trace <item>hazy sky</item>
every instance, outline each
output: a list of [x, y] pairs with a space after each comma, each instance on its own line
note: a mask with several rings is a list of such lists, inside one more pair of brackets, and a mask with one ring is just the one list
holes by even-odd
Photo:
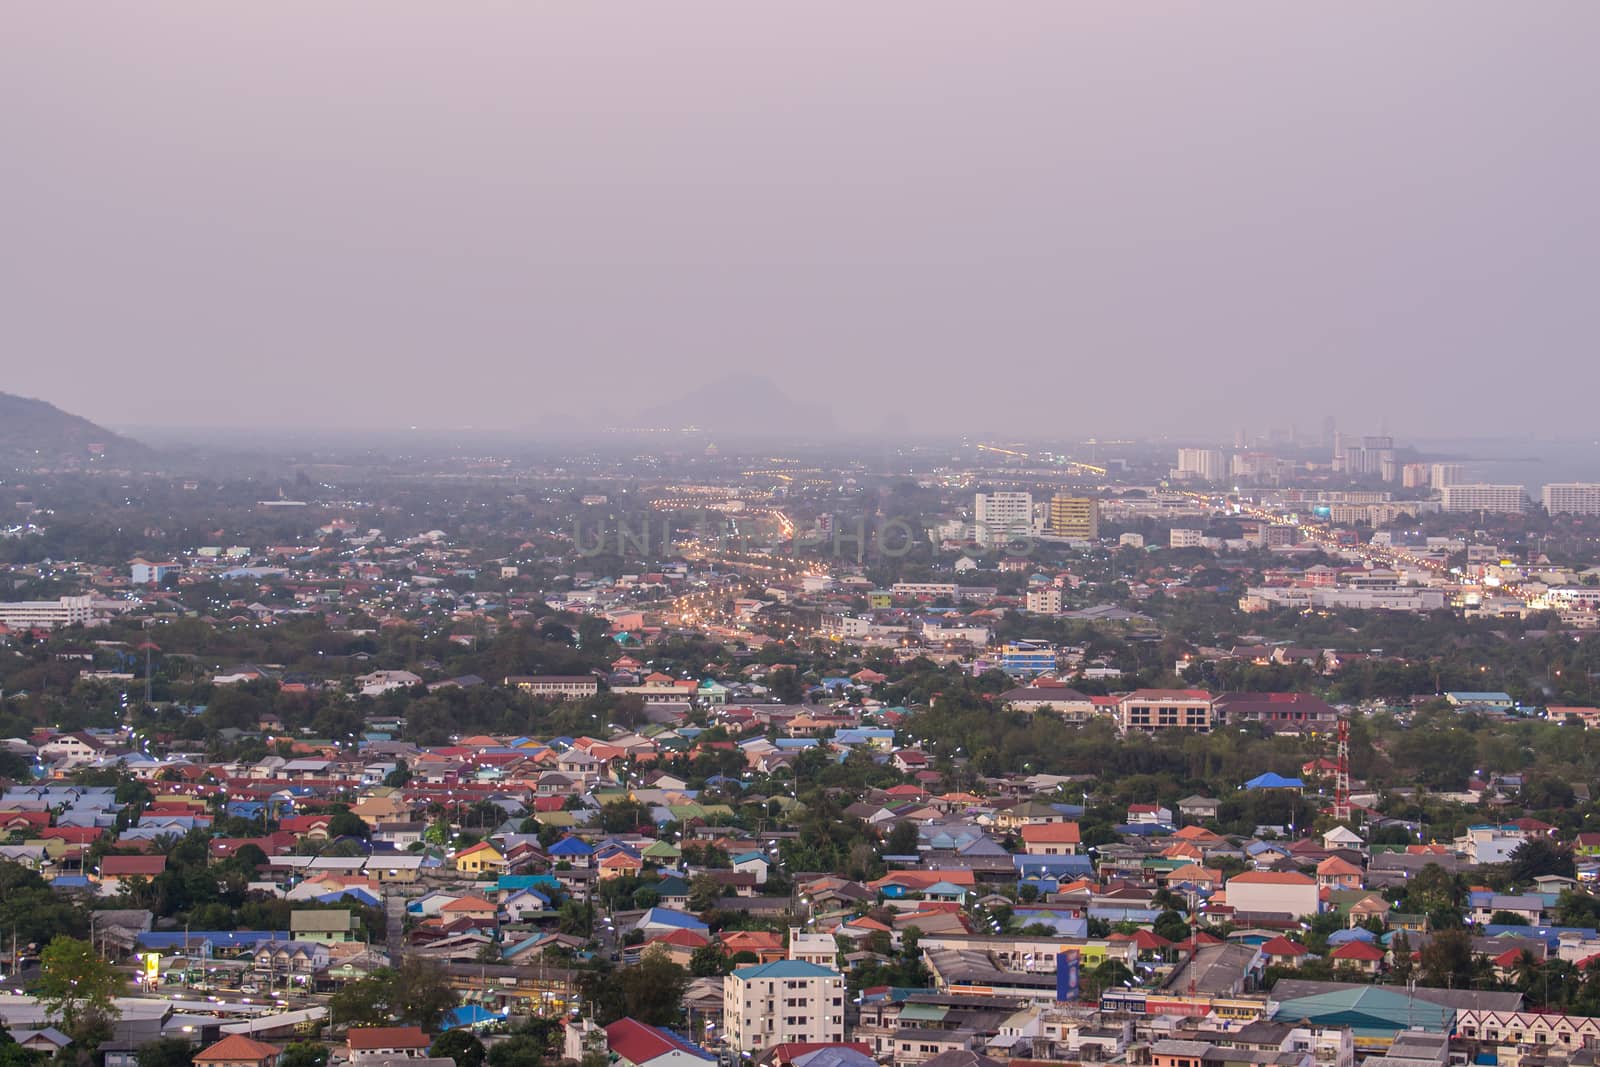
[[833, 402], [843, 425], [869, 425], [882, 414], [1071, 433], [1319, 423], [1331, 411], [1345, 428], [1409, 433], [1589, 427], [1599, 379], [1600, 5], [1582, 2], [1227, 3], [943, 2], [331, 2], [64, 4], [9, 4], [0, 33], [1, 386], [113, 424], [539, 426], [551, 411], [630, 413], [732, 369], [767, 373], [800, 399]]

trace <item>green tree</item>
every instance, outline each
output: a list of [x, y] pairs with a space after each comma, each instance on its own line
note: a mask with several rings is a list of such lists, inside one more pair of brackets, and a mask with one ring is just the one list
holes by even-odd
[[1153, 924], [1152, 929], [1155, 934], [1175, 943], [1189, 938], [1190, 929], [1182, 914], [1175, 910], [1168, 909], [1160, 913]]
[[1571, 849], [1549, 838], [1540, 836], [1527, 839], [1513, 851], [1509, 859], [1507, 874], [1513, 884], [1520, 885], [1532, 882], [1536, 877], [1553, 874], [1571, 878], [1575, 877], [1575, 860]]
[[145, 1043], [138, 1048], [137, 1053], [139, 1067], [191, 1067], [195, 1050], [193, 1045], [187, 1040], [180, 1038], [160, 1038]]
[[347, 809], [333, 813], [329, 821], [327, 832], [331, 838], [347, 837], [367, 838], [370, 832], [368, 824], [357, 815]]
[[697, 913], [708, 911], [715, 907], [723, 895], [723, 885], [708, 875], [702, 874], [694, 877], [689, 884], [688, 902], [690, 909]]
[[885, 841], [885, 852], [890, 855], [916, 855], [919, 839], [918, 829], [915, 823], [909, 820], [904, 820], [895, 824]]
[[[277, 1067], [327, 1067], [331, 1052], [328, 1046], [316, 1041], [300, 1041], [288, 1043], [278, 1061]], [[141, 1058], [140, 1067], [145, 1067]]]
[[489, 1049], [487, 1057], [488, 1067], [543, 1067], [549, 1050], [545, 1042], [536, 1036], [523, 1034], [511, 1036], [497, 1042]]
[[1474, 977], [1475, 964], [1470, 933], [1463, 929], [1436, 931], [1420, 953], [1423, 982], [1430, 987], [1470, 988]]
[[372, 1026], [382, 1025], [390, 1016], [391, 981], [387, 972], [379, 971], [368, 977], [347, 983], [329, 998], [329, 1019], [335, 1027]]
[[393, 1009], [403, 1020], [414, 1023], [428, 1031], [435, 1030], [445, 1014], [458, 1005], [458, 995], [449, 986], [445, 969], [439, 962], [418, 957], [407, 957], [393, 973]]
[[462, 1029], [453, 1029], [440, 1034], [435, 1040], [430, 1050], [430, 1056], [437, 1058], [448, 1058], [454, 1060], [458, 1067], [482, 1067], [486, 1056], [486, 1051], [482, 1042], [469, 1031]]
[[721, 942], [713, 940], [695, 949], [690, 958], [689, 972], [694, 977], [722, 976], [730, 972], [729, 956]]
[[62, 1030], [80, 1044], [92, 1048], [109, 1035], [112, 1024], [120, 1014], [112, 999], [122, 992], [123, 981], [114, 968], [99, 957], [88, 942], [66, 937], [55, 937], [41, 953], [41, 975], [37, 989], [38, 998], [48, 1014], [61, 1020]]

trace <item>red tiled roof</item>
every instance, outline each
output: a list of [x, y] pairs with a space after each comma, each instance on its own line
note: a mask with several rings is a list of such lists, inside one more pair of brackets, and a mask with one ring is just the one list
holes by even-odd
[[153, 877], [164, 872], [167, 858], [164, 853], [152, 856], [142, 855], [133, 856], [107, 855], [102, 858], [100, 865], [100, 874], [104, 877], [121, 877], [138, 876]]
[[413, 1026], [395, 1027], [361, 1027], [349, 1029], [346, 1040], [351, 1049], [363, 1050], [393, 1048], [428, 1048], [432, 1041], [419, 1027]]
[[1306, 947], [1283, 936], [1277, 936], [1263, 943], [1260, 949], [1263, 955], [1284, 957], [1288, 956], [1297, 957], [1308, 953]]
[[194, 1063], [257, 1061], [276, 1060], [281, 1050], [276, 1046], [255, 1040], [240, 1034], [232, 1034], [211, 1045], [193, 1057]]
[[1364, 941], [1353, 940], [1341, 945], [1330, 953], [1331, 959], [1370, 962], [1380, 961], [1384, 958], [1385, 952], [1375, 946]]

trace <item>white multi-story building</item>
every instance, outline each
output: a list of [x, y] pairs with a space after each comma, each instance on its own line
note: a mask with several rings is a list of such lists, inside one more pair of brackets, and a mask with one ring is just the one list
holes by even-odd
[[27, 601], [0, 603], [0, 623], [11, 629], [50, 629], [79, 624], [86, 625], [93, 621], [94, 614], [91, 595], [63, 596], [55, 601]]
[[1169, 547], [1176, 549], [1183, 548], [1195, 548], [1202, 547], [1204, 539], [1203, 530], [1173, 528], [1169, 534]]
[[1193, 448], [1179, 448], [1177, 455], [1177, 465], [1173, 472], [1173, 477], [1177, 480], [1197, 480], [1211, 482], [1219, 482], [1224, 479], [1226, 470], [1223, 453], [1217, 449]]
[[1556, 483], [1544, 485], [1542, 495], [1544, 509], [1550, 514], [1600, 515], [1600, 483]]
[[1443, 511], [1449, 513], [1464, 513], [1481, 512], [1501, 514], [1515, 514], [1523, 512], [1526, 507], [1526, 495], [1522, 485], [1476, 483], [1463, 483], [1444, 486], [1441, 490], [1441, 506]]
[[801, 927], [790, 927], [788, 958], [793, 961], [800, 961], [831, 969], [837, 959], [838, 953], [838, 943], [833, 935], [827, 933], [805, 932]]
[[1027, 590], [1025, 601], [1025, 607], [1028, 612], [1043, 614], [1056, 614], [1062, 611], [1062, 594], [1060, 589], [1051, 587]]
[[1464, 467], [1460, 464], [1448, 463], [1433, 463], [1431, 467], [1430, 486], [1435, 489], [1441, 489], [1445, 487], [1464, 483], [1465, 479]]
[[892, 585], [890, 591], [893, 596], [899, 598], [932, 599], [943, 597], [956, 598], [961, 588], [955, 583], [933, 582], [897, 582]]
[[1031, 535], [1033, 531], [1033, 498], [1030, 492], [1004, 491], [991, 493], [979, 493], [975, 495], [974, 515], [979, 542], [985, 544], [1002, 544], [1016, 538]]
[[737, 969], [724, 978], [724, 1022], [726, 1038], [732, 1048], [755, 1053], [782, 1043], [819, 1043], [840, 1042], [844, 1040], [845, 990], [843, 976], [834, 969], [798, 960], [785, 960]]
[[842, 639], [859, 639], [867, 637], [870, 632], [872, 624], [870, 619], [849, 615], [828, 613], [821, 616], [820, 630], [825, 635]]

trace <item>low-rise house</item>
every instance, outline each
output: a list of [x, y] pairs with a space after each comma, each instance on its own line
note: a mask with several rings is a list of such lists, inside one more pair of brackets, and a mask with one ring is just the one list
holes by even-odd
[[370, 1063], [377, 1060], [398, 1058], [407, 1059], [426, 1058], [431, 1044], [431, 1039], [418, 1026], [401, 1026], [397, 1027], [356, 1027], [348, 1031], [346, 1040], [347, 1056], [352, 1064]]
[[193, 1063], [202, 1067], [274, 1067], [282, 1050], [277, 1046], [258, 1041], [241, 1034], [230, 1034], [194, 1055]]

